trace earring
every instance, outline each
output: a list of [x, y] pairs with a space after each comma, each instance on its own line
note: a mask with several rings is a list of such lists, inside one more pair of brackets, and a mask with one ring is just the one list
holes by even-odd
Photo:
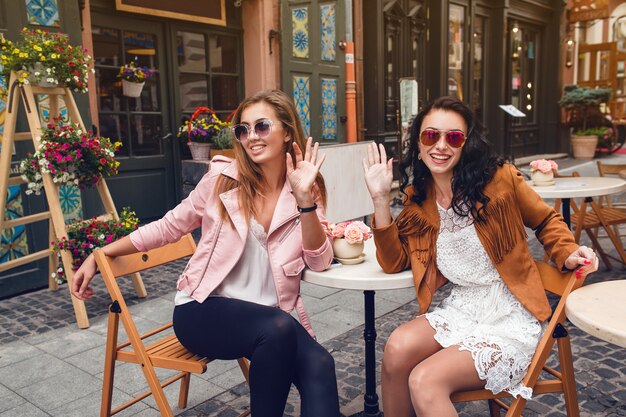
[[420, 160], [423, 158], [421, 158], [421, 154], [419, 152], [417, 157], [419, 161]]

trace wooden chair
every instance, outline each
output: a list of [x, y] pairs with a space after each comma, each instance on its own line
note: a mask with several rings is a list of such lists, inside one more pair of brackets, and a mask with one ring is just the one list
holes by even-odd
[[[561, 272], [554, 267], [546, 263], [537, 261], [536, 264], [539, 269], [544, 287], [548, 291], [560, 297], [558, 304], [554, 307], [545, 332], [539, 343], [523, 381], [524, 385], [533, 389], [533, 395], [538, 395], [546, 393], [563, 392], [567, 416], [572, 417], [579, 417], [579, 412], [569, 334], [565, 328], [565, 303], [568, 296], [572, 291], [582, 285], [584, 278], [576, 279], [574, 272]], [[512, 398], [510, 394], [503, 392], [494, 395], [491, 391], [484, 389], [478, 390], [454, 393], [451, 397], [452, 402], [463, 402], [479, 400], [488, 400], [491, 417], [500, 416], [502, 407], [507, 410], [506, 417], [521, 416], [527, 401], [521, 397], [515, 397], [508, 406], [501, 398]], [[550, 355], [555, 342], [557, 343], [560, 372], [546, 365], [546, 361]], [[539, 379], [542, 372], [551, 378]]]
[[[612, 267], [609, 258], [611, 258], [626, 265], [626, 256], [617, 227], [621, 224], [626, 224], [626, 212], [611, 206], [603, 206], [600, 199], [596, 202], [592, 197], [586, 197], [579, 207], [573, 199], [570, 199], [571, 217], [571, 223], [574, 235], [575, 241], [579, 242], [583, 231], [585, 231], [590, 239], [594, 248], [609, 271]], [[603, 229], [615, 248], [619, 257], [612, 256], [605, 251], [600, 244], [598, 231]], [[557, 212], [561, 209], [562, 199], [556, 199], [554, 207]], [[578, 173], [574, 172], [572, 177], [579, 177]]]
[[[94, 252], [96, 261], [112, 300], [108, 315], [108, 325], [100, 417], [108, 417], [121, 411], [152, 394], [162, 416], [174, 416], [162, 389], [181, 378], [178, 404], [180, 408], [186, 408], [191, 373], [204, 373], [208, 364], [212, 359], [201, 357], [188, 352], [180, 343], [175, 335], [162, 332], [172, 327], [172, 322], [141, 335], [138, 332], [116, 280], [119, 277], [161, 265], [193, 254], [196, 246], [191, 235], [186, 235], [177, 242], [148, 252], [116, 257], [107, 257], [100, 249]], [[115, 366], [116, 361], [136, 363], [140, 365], [150, 389], [111, 411], [111, 406]], [[157, 377], [154, 368], [165, 368], [181, 372], [161, 383]], [[238, 362], [247, 382], [249, 382], [249, 362], [244, 358], [239, 358]], [[122, 344], [117, 343], [120, 318], [129, 340]], [[159, 336], [158, 340], [149, 342], [145, 339]], [[247, 411], [239, 416], [246, 416], [251, 412]]]
[[[606, 176], [614, 176], [626, 179], [626, 164], [607, 164], [602, 162], [598, 160], [597, 163], [599, 175], [603, 177]], [[602, 196], [599, 200], [603, 207], [608, 207], [617, 208], [622, 211], [626, 212], [626, 203], [619, 203], [613, 202], [609, 196]]]

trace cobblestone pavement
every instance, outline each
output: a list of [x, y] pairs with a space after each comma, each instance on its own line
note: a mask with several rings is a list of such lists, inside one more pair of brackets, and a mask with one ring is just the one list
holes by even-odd
[[[626, 350], [599, 340], [582, 332], [570, 324], [569, 329], [572, 339], [572, 345], [581, 416], [626, 416]], [[62, 286], [59, 292], [55, 293], [43, 290], [0, 301], [0, 345], [61, 327], [74, 326], [74, 317], [66, 286]], [[335, 357], [341, 406], [346, 415], [357, 416], [356, 412], [362, 409], [362, 398], [364, 386], [363, 353], [363, 326], [358, 326], [323, 344]], [[192, 408], [182, 412], [181, 416], [206, 416], [223, 417], [236, 416], [249, 405], [246, 384], [240, 384]], [[416, 301], [412, 301], [378, 318], [376, 322], [378, 337], [376, 345], [379, 366], [384, 343], [393, 329], [414, 317], [418, 309]], [[172, 284], [185, 262], [179, 261], [146, 276], [144, 280], [149, 294], [148, 299], [160, 297], [172, 291]], [[528, 403], [524, 416], [565, 416], [561, 396], [546, 394], [537, 397]], [[101, 279], [95, 283], [97, 295], [87, 306], [90, 318], [105, 315], [109, 301]], [[488, 414], [485, 402], [457, 406], [461, 417], [476, 417]], [[614, 271], [608, 272], [602, 270], [589, 278], [589, 282], [619, 279], [626, 279], [626, 271], [619, 265], [614, 265]], [[299, 416], [299, 396], [293, 389], [284, 416]], [[542, 253], [538, 242], [531, 237], [530, 242], [535, 257]], [[159, 415], [153, 408], [140, 412], [141, 416]], [[436, 296], [435, 303], [444, 298], [448, 294], [446, 289]], [[140, 303], [142, 299], [130, 297], [126, 300], [131, 304]], [[130, 282], [122, 282], [123, 286], [131, 287]]]

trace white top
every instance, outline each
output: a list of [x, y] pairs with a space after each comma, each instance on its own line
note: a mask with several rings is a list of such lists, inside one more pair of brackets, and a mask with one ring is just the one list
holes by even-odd
[[[264, 229], [254, 218], [250, 218], [250, 226], [243, 253], [238, 262], [220, 285], [209, 296], [219, 296], [247, 301], [268, 306], [278, 306], [278, 299], [267, 250], [267, 235]], [[178, 291], [175, 298], [175, 305], [180, 305], [194, 300], [186, 292]]]
[[555, 184], [548, 186], [534, 186], [531, 181], [526, 181], [536, 193], [542, 198], [565, 198], [594, 197], [619, 193], [626, 190], [626, 181], [620, 178], [598, 177], [570, 177], [566, 178], [554, 178]]
[[587, 285], [575, 290], [568, 296], [565, 309], [568, 319], [576, 326], [587, 333], [606, 341], [626, 348], [626, 280], [614, 280]]
[[521, 383], [545, 327], [525, 309], [506, 286], [478, 238], [471, 216], [464, 217], [456, 215], [452, 208], [446, 209], [439, 207], [440, 229], [436, 245], [436, 260], [438, 269], [450, 281], [451, 291], [449, 296], [424, 316], [435, 331], [435, 339], [443, 348], [455, 345], [471, 353], [478, 376], [486, 382], [485, 388], [496, 394], [503, 391], [529, 399], [533, 391]]
[[376, 259], [376, 251], [373, 239], [369, 239], [365, 241], [364, 252], [364, 262], [354, 265], [332, 264], [330, 268], [321, 272], [305, 269], [302, 279], [307, 282], [328, 287], [335, 288], [357, 290], [377, 290], [394, 289], [414, 287], [414, 283], [412, 273], [410, 269], [393, 274], [386, 274], [381, 268]]

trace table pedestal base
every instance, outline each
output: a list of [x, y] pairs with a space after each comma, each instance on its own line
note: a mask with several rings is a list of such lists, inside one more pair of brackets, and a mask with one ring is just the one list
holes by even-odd
[[364, 290], [365, 319], [364, 335], [365, 347], [365, 372], [366, 386], [364, 398], [364, 412], [359, 414], [359, 416], [368, 417], [382, 417], [379, 407], [378, 396], [376, 392], [376, 360], [375, 343], [377, 336], [375, 325], [375, 291], [369, 290]]

